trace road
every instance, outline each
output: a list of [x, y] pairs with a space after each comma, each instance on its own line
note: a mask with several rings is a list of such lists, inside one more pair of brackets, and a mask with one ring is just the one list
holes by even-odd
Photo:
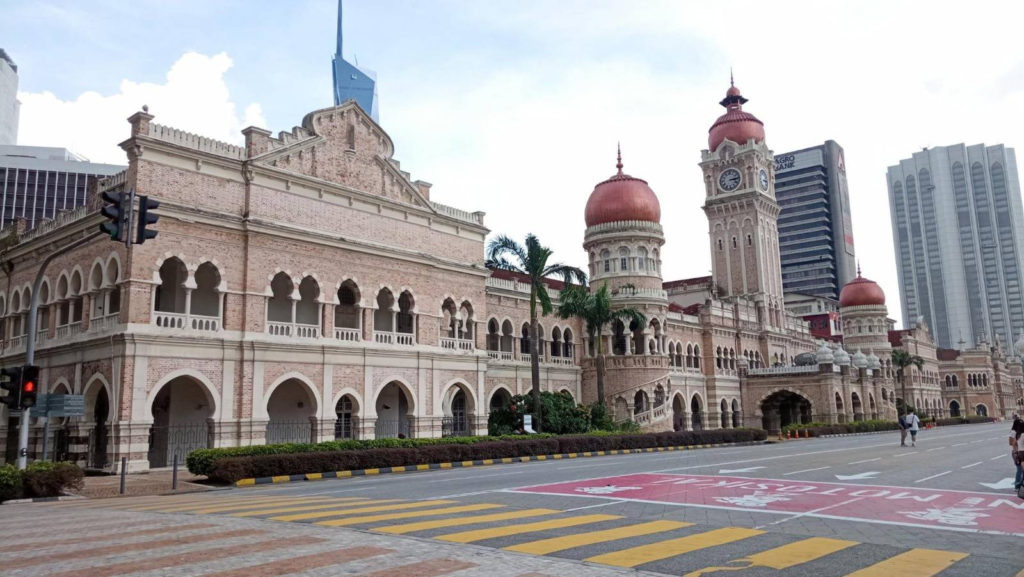
[[[915, 448], [901, 448], [896, 433], [784, 442], [779, 444], [559, 460], [234, 489], [205, 495], [19, 506], [25, 519], [64, 515], [89, 522], [89, 515], [127, 515], [131, 523], [158, 517], [193, 523], [197, 515], [217, 521], [219, 529], [238, 525], [268, 532], [300, 527], [318, 538], [344, 538], [398, 551], [425, 551], [474, 566], [451, 565], [446, 572], [410, 572], [441, 575], [604, 575], [623, 570], [672, 575], [857, 575], [1024, 576], [1024, 502], [1016, 498], [1006, 482], [1013, 472], [1006, 445], [1005, 423], [923, 431]], [[40, 560], [10, 574], [43, 575], [60, 568], [81, 569], [82, 561], [51, 567]], [[188, 574], [208, 572], [206, 566], [196, 566]], [[116, 558], [85, 563], [117, 563]], [[11, 556], [0, 553], [0, 565]]]

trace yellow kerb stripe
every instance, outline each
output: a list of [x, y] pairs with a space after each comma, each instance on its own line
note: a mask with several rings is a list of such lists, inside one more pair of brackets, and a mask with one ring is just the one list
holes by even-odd
[[[230, 516], [239, 517], [249, 517], [274, 514], [319, 510], [336, 507], [339, 503], [320, 503], [322, 504], [287, 507], [279, 507], [236, 513]], [[395, 499], [389, 500], [380, 500], [359, 499], [351, 501], [345, 502], [344, 506], [349, 507], [357, 505], [382, 504], [400, 501]], [[279, 505], [276, 503], [268, 503], [263, 506], [274, 505]]]
[[492, 514], [421, 522], [372, 528], [375, 532], [394, 534], [403, 534], [420, 531], [450, 527], [501, 521], [540, 516], [560, 513], [562, 511], [550, 509], [531, 509], [527, 510]]
[[351, 517], [335, 520], [318, 522], [317, 525], [330, 526], [344, 526], [358, 524], [401, 519], [471, 512], [501, 508], [505, 505], [493, 504], [475, 504], [452, 507], [397, 513], [389, 513], [374, 515]]
[[494, 528], [448, 534], [435, 537], [440, 540], [462, 543], [468, 543], [488, 539], [568, 527], [619, 519], [621, 516], [611, 515], [587, 515], [526, 524], [514, 525]]
[[425, 501], [390, 505], [350, 508], [344, 508], [283, 516], [271, 517], [270, 520], [281, 521], [296, 521], [328, 517], [333, 517], [353, 514], [368, 513], [429, 507], [439, 505], [444, 505], [454, 503], [456, 501], [442, 500], [435, 500], [431, 501]]
[[540, 540], [504, 548], [507, 550], [537, 555], [544, 555], [573, 548], [662, 532], [692, 526], [692, 523], [678, 522], [663, 520], [624, 527]]
[[850, 574], [848, 577], [874, 577], [881, 576], [890, 577], [894, 575], [907, 575], [911, 574], [922, 577], [928, 577], [938, 574], [962, 559], [966, 558], [969, 554], [947, 551], [920, 549], [914, 549]]
[[589, 558], [585, 561], [621, 567], [631, 568], [642, 564], [665, 559], [679, 555], [760, 535], [764, 531], [742, 528], [725, 528], [707, 532], [626, 549]]

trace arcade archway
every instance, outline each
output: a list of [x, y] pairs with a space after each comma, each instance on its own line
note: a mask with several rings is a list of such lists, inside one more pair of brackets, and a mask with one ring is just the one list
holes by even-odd
[[782, 428], [792, 424], [805, 424], [811, 422], [812, 408], [811, 402], [803, 396], [788, 390], [774, 392], [761, 403], [762, 421], [762, 427], [766, 430], [773, 433], [779, 432]]

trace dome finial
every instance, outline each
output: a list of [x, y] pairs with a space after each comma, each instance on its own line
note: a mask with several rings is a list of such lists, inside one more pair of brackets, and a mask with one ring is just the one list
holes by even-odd
[[858, 258], [857, 265], [857, 275], [859, 279], [862, 276], [861, 271], [861, 266]]
[[623, 166], [621, 154], [621, 145], [620, 141], [617, 145], [617, 162], [616, 166], [619, 176], [623, 174], [622, 170]]
[[734, 85], [733, 69], [730, 65], [730, 86], [733, 87]]

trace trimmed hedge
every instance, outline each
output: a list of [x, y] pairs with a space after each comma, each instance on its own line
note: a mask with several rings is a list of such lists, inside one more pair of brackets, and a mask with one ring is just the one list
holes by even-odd
[[938, 419], [934, 422], [936, 426], [948, 426], [965, 424], [990, 423], [997, 421], [994, 417], [970, 416], [968, 417], [962, 417]]
[[57, 462], [42, 461], [29, 464], [23, 472], [11, 463], [0, 468], [0, 501], [23, 498], [52, 497], [59, 496], [65, 493], [67, 489], [81, 489], [84, 475], [82, 469], [70, 462]]
[[899, 426], [898, 422], [885, 421], [879, 420], [864, 421], [841, 424], [833, 424], [814, 422], [806, 424], [794, 425], [789, 425], [783, 429], [784, 434], [790, 431], [799, 432], [803, 437], [803, 431], [807, 430], [810, 437], [817, 437], [821, 436], [894, 430], [899, 430]]
[[219, 458], [214, 461], [209, 476], [213, 481], [232, 483], [241, 479], [324, 472], [368, 469], [439, 463], [598, 451], [765, 441], [768, 433], [759, 429], [730, 429], [724, 430], [627, 435], [601, 434], [540, 438], [536, 436], [483, 440], [473, 443], [432, 444], [406, 448], [373, 448], [358, 450], [319, 450], [287, 454], [282, 453]]

